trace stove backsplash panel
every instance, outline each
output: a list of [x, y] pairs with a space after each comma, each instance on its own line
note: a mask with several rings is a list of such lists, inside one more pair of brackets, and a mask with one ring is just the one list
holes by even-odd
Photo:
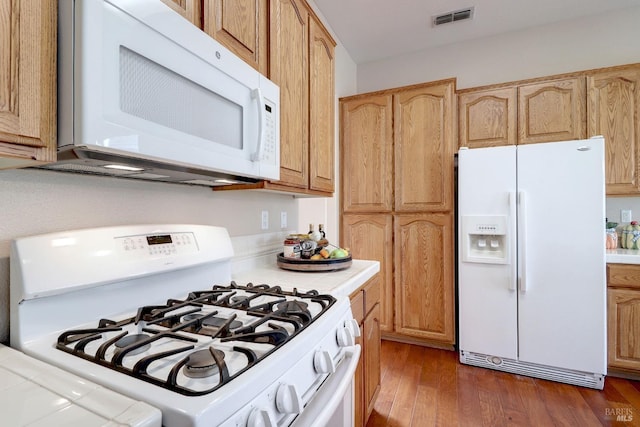
[[[290, 226], [298, 223], [298, 200], [290, 196], [273, 193], [248, 191], [228, 192], [213, 192], [206, 187], [135, 181], [109, 177], [101, 177], [31, 169], [0, 170], [0, 199], [2, 203], [2, 219], [0, 223], [0, 342], [9, 344], [9, 250], [11, 240], [18, 237], [72, 229], [129, 224], [172, 223], [189, 223], [221, 226], [227, 228], [234, 242], [234, 251], [239, 262], [234, 264], [234, 268], [243, 268], [252, 264], [251, 257], [260, 256], [270, 258], [269, 254], [281, 248], [284, 237], [290, 230], [280, 230], [280, 212], [287, 211]], [[268, 230], [261, 231], [261, 214], [262, 210], [268, 210], [271, 218]]]

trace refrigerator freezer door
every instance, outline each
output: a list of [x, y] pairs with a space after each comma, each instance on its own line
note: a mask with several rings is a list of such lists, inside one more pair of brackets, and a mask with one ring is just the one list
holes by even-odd
[[[516, 146], [509, 146], [472, 150], [460, 150], [458, 161], [458, 171], [459, 251], [459, 333], [460, 347], [461, 351], [480, 353], [513, 359], [517, 359], [517, 293], [515, 289], [516, 263], [515, 240]], [[489, 218], [505, 218], [505, 234], [500, 241], [506, 246], [504, 263], [494, 263], [463, 261], [462, 247], [469, 244], [482, 245], [484, 240], [485, 248], [476, 248], [480, 251], [491, 245], [491, 235], [486, 239], [474, 239], [471, 235], [476, 232], [475, 221], [469, 221], [480, 217]]]
[[519, 361], [597, 373], [606, 373], [606, 319], [605, 238], [603, 226], [605, 216], [604, 163], [604, 143], [601, 137], [587, 140], [518, 146], [517, 155], [517, 181], [521, 204], [518, 211], [520, 273], [519, 305]]

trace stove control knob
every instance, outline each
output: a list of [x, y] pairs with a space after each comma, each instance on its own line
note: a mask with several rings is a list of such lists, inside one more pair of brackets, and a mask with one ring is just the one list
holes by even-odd
[[302, 401], [296, 389], [295, 385], [291, 384], [280, 384], [276, 393], [276, 406], [279, 412], [286, 414], [297, 414], [301, 412], [302, 408]]
[[354, 320], [353, 318], [346, 321], [345, 322], [345, 327], [348, 327], [352, 332], [355, 338], [356, 337], [361, 337], [360, 328], [358, 323], [355, 318]]
[[353, 333], [350, 327], [345, 326], [338, 329], [337, 336], [337, 341], [339, 346], [343, 347], [354, 346], [355, 344], [355, 338]]
[[255, 408], [251, 411], [247, 423], [247, 427], [276, 427], [277, 424], [273, 418], [270, 412], [266, 410]]
[[336, 368], [335, 364], [331, 355], [328, 351], [324, 350], [320, 350], [315, 353], [313, 362], [315, 371], [320, 374], [331, 374], [335, 372]]

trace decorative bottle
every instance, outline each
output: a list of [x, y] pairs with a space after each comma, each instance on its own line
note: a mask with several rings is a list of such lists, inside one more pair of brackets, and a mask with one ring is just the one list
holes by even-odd
[[309, 231], [308, 236], [310, 240], [316, 241], [316, 242], [322, 238], [322, 236], [319, 231], [315, 230], [314, 225], [315, 224], [310, 224], [309, 227]]

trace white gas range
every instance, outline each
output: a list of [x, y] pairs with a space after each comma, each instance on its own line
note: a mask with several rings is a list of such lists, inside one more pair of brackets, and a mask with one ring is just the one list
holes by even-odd
[[[232, 242], [224, 228], [195, 225], [144, 225], [69, 231], [14, 240], [11, 250], [11, 345], [29, 355], [162, 410], [162, 424], [171, 427], [214, 425], [231, 426], [352, 425], [351, 382], [360, 351], [354, 337], [360, 332], [351, 314], [345, 283], [354, 288], [369, 277], [361, 271], [375, 272], [370, 265], [358, 266], [350, 273], [338, 272], [344, 280], [339, 292], [332, 294], [307, 288], [303, 281], [300, 288], [256, 278], [257, 270], [238, 275], [251, 281], [231, 281]], [[290, 280], [297, 275], [282, 273]]]

